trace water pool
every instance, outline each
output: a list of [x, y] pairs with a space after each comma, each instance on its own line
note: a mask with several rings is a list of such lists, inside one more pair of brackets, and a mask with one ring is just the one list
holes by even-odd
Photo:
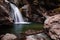
[[33, 23], [29, 24], [18, 24], [8, 25], [4, 25], [0, 26], [0, 34], [11, 33], [13, 33], [18, 34], [18, 33], [27, 31], [28, 29], [39, 30], [43, 29], [43, 24], [37, 23]]
[[[0, 35], [8, 33], [12, 33], [18, 35], [21, 33], [26, 31], [30, 29], [33, 30], [38, 30], [36, 31], [44, 29], [43, 28], [43, 24], [37, 23], [32, 23], [30, 24], [19, 24], [15, 25], [17, 24], [9, 25], [4, 25], [0, 26]], [[43, 36], [48, 40], [49, 37], [48, 36], [44, 34], [45, 35], [41, 35], [44, 33], [40, 34], [38, 34]], [[49, 38], [49, 40], [50, 40], [50, 39]]]

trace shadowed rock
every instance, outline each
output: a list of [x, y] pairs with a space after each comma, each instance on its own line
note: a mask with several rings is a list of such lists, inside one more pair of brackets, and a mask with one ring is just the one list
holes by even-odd
[[0, 24], [6, 24], [7, 21], [7, 24], [13, 23], [13, 21], [11, 17], [10, 16], [10, 8], [9, 4], [7, 4], [4, 0], [0, 0]]

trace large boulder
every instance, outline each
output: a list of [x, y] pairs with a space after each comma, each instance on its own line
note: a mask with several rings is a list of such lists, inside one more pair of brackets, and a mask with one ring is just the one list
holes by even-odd
[[8, 33], [4, 35], [1, 39], [2, 40], [16, 40], [17, 38], [18, 37], [13, 34], [10, 34]]
[[52, 16], [46, 19], [44, 24], [44, 28], [49, 36], [53, 39], [56, 40], [60, 40], [60, 14], [59, 14]]
[[26, 36], [26, 40], [49, 40], [49, 39], [44, 33], [40, 33], [38, 34]]

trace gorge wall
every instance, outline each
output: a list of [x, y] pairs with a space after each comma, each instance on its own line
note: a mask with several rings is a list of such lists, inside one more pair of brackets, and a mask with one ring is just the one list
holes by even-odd
[[13, 22], [10, 16], [9, 17], [10, 12], [10, 8], [9, 4], [5, 3], [5, 1], [4, 0], [0, 0], [0, 24], [9, 24]]
[[[60, 11], [57, 11], [57, 10], [60, 10], [60, 5], [59, 5], [59, 2], [60, 2], [59, 0], [56, 1], [56, 0], [54, 0], [52, 1], [52, 0], [47, 0], [45, 1], [45, 0], [31, 0], [29, 1], [29, 0], [8, 0], [8, 1], [13, 3], [16, 4], [17, 7], [19, 8], [24, 18], [25, 21], [39, 22], [39, 23], [44, 23], [44, 20], [45, 20], [45, 16], [49, 15], [48, 16], [52, 16], [60, 13]], [[5, 2], [4, 2], [4, 0], [0, 0], [0, 25], [1, 23], [4, 24], [5, 23], [8, 22], [8, 23], [12, 23], [13, 22], [12, 18], [9, 16], [10, 15], [10, 12], [11, 10], [10, 10], [10, 5]], [[27, 7], [26, 8], [22, 8], [27, 5]], [[44, 15], [46, 15], [44, 16]], [[46, 14], [45, 14], [46, 13]]]

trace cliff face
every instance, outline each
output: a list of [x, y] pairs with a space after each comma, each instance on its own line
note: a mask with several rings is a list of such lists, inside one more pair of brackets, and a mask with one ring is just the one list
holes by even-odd
[[51, 39], [56, 40], [60, 40], [60, 14], [56, 15], [50, 17], [45, 20], [44, 24], [44, 28], [46, 32], [51, 38]]
[[[59, 6], [59, 3], [60, 1], [59, 0], [25, 0], [25, 1], [23, 0], [21, 5], [25, 4], [25, 5], [29, 5], [29, 8], [27, 7], [27, 9], [29, 9], [28, 12], [26, 13], [26, 11], [25, 11], [26, 9], [21, 10], [24, 12], [22, 13], [25, 16], [25, 18], [29, 19], [29, 21], [33, 21], [33, 22], [43, 22], [45, 18], [44, 18], [44, 14], [45, 16], [49, 15], [48, 16], [52, 16], [58, 14], [56, 11], [53, 11], [54, 9], [59, 8], [60, 6]], [[47, 14], [45, 15], [45, 13]], [[25, 2], [26, 1], [26, 3]], [[29, 8], [30, 8], [30, 9]], [[28, 16], [27, 16], [28, 15]]]
[[[59, 3], [60, 3], [60, 1], [59, 0], [8, 0], [9, 2], [11, 2], [17, 5], [17, 6], [20, 10], [22, 12], [22, 14], [25, 20], [25, 21], [40, 22], [43, 23], [44, 20], [45, 20], [45, 17], [47, 14], [48, 16], [53, 16], [53, 15], [59, 14], [60, 12], [59, 13], [55, 11], [52, 10], [56, 9], [60, 7], [60, 4]], [[5, 3], [4, 0], [0, 0], [0, 19], [2, 21], [2, 20], [8, 20], [10, 23], [12, 20], [10, 20], [12, 18], [9, 15], [10, 14], [10, 7], [9, 4]], [[24, 6], [27, 6], [27, 7], [24, 7]], [[47, 13], [45, 14], [45, 13]], [[24, 8], [23, 7], [24, 7]], [[4, 22], [5, 22], [5, 21]]]
[[8, 24], [12, 23], [12, 20], [10, 16], [9, 17], [10, 9], [9, 4], [5, 3], [4, 0], [0, 0], [0, 24]]

